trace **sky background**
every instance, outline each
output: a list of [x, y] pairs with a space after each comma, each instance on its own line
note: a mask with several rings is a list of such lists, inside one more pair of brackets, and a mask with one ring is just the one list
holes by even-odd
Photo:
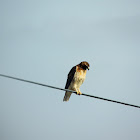
[[[0, 3], [0, 14], [1, 18], [0, 27], [0, 73], [50, 85], [64, 88], [66, 83], [67, 75], [71, 68], [82, 61], [88, 61], [90, 64], [90, 69], [87, 73], [87, 77], [84, 83], [81, 87], [81, 92], [88, 94], [134, 104], [140, 106], [140, 0], [73, 0], [75, 1], [57, 0], [2, 0]], [[72, 95], [69, 102], [63, 102], [64, 91], [52, 89], [18, 81], [6, 78], [0, 77], [0, 140], [57, 140], [94, 140], [140, 140], [140, 109], [131, 107], [108, 102], [83, 96]]]

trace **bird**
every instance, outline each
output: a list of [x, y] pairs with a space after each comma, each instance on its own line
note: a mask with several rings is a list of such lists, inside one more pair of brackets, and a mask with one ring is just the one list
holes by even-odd
[[[68, 74], [67, 79], [66, 86], [65, 84], [65, 89], [67, 89], [71, 90], [76, 91], [77, 95], [81, 95], [82, 94], [80, 90], [80, 87], [83, 83], [86, 77], [87, 68], [89, 71], [90, 66], [88, 62], [84, 61], [82, 61], [82, 62], [73, 67], [72, 68]], [[65, 95], [63, 99], [63, 101], [69, 101], [70, 95], [71, 97], [72, 92], [67, 91], [66, 90]]]

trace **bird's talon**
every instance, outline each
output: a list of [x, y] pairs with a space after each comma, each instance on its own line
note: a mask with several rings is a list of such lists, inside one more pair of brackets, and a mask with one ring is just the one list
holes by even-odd
[[81, 92], [77, 92], [77, 95], [81, 95], [82, 93]]

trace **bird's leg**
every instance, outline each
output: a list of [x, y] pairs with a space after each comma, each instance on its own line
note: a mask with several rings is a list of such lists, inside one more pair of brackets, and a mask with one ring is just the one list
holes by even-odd
[[82, 94], [80, 90], [81, 89], [76, 89], [77, 95], [81, 95]]

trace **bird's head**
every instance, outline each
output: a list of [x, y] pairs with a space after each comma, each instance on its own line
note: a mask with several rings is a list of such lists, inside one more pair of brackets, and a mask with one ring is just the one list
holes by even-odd
[[79, 64], [81, 68], [85, 70], [88, 69], [88, 71], [90, 66], [88, 62], [84, 61], [83, 61]]

